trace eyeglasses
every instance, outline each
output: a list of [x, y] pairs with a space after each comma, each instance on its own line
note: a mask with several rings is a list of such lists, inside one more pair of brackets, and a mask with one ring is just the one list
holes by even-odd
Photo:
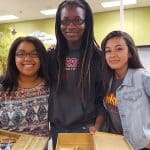
[[71, 20], [67, 19], [61, 20], [61, 24], [65, 26], [71, 25], [69, 24], [72, 23], [75, 25], [82, 25], [85, 21], [86, 20], [79, 18], [78, 18]]
[[30, 56], [32, 58], [38, 58], [39, 57], [39, 53], [35, 51], [29, 53], [23, 52], [16, 52], [16, 57], [20, 58], [24, 58], [28, 56]]

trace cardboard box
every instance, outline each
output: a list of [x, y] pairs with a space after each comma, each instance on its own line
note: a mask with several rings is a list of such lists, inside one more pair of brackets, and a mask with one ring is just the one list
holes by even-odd
[[100, 132], [96, 132], [95, 134], [83, 133], [60, 133], [58, 136], [57, 144], [56, 146], [56, 150], [121, 150], [133, 150], [133, 148], [131, 146], [123, 136], [119, 135], [112, 134], [108, 133]]
[[93, 141], [92, 141], [93, 139], [91, 134], [85, 133], [60, 133], [58, 136], [56, 148], [56, 150], [93, 150]]
[[30, 135], [15, 133], [16, 132], [11, 132], [3, 130], [0, 130], [0, 141], [3, 141], [4, 139], [8, 139], [12, 140], [11, 139], [15, 141], [15, 143], [13, 143], [12, 150], [45, 150], [43, 149], [47, 146], [48, 138], [46, 137], [39, 137]]

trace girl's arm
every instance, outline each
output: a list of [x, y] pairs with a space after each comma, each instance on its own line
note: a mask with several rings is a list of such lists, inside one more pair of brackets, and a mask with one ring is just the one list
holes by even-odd
[[146, 93], [150, 98], [150, 73], [149, 72], [145, 72], [145, 74], [143, 76], [143, 80], [144, 88]]
[[97, 117], [95, 123], [95, 125], [90, 127], [89, 130], [90, 133], [94, 133], [99, 130], [103, 127], [104, 121], [105, 120], [104, 117], [105, 119], [104, 115], [100, 115], [98, 116]]
[[[144, 87], [146, 93], [149, 98], [150, 101], [150, 73], [148, 72], [147, 71], [145, 75], [144, 73], [143, 81]], [[150, 150], [150, 142], [146, 147], [146, 148]]]

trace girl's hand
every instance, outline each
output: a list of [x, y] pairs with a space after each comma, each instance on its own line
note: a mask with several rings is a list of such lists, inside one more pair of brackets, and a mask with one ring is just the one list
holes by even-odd
[[89, 127], [89, 131], [92, 135], [93, 134], [97, 131], [99, 130], [94, 126], [90, 126], [92, 127]]
[[97, 131], [101, 130], [102, 127], [104, 122], [104, 116], [102, 115], [98, 115], [100, 116], [97, 116], [95, 123], [93, 126], [89, 127], [89, 132], [93, 134]]

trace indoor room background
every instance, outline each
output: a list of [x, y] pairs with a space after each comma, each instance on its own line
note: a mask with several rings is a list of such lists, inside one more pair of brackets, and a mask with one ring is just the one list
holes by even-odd
[[[34, 32], [43, 32], [55, 36], [55, 18], [48, 18], [50, 19], [46, 19], [27, 21], [12, 23], [8, 23], [0, 24], [0, 75], [5, 70], [8, 51], [11, 43], [15, 39], [20, 36], [24, 36], [29, 35]], [[150, 47], [149, 49], [150, 43], [150, 16], [149, 18], [150, 11], [150, 7], [145, 7], [141, 8], [125, 9], [125, 16], [124, 21], [125, 31], [129, 33], [133, 38], [134, 39], [137, 46], [139, 46], [139, 50], [140, 56], [145, 66], [149, 71], [150, 69], [150, 64], [148, 61], [148, 56], [150, 56]], [[94, 16], [94, 31], [96, 39], [100, 45], [102, 39], [103, 39], [106, 34], [113, 30], [119, 30], [120, 28], [120, 20], [119, 11], [108, 11], [110, 12], [105, 12], [95, 13]], [[10, 28], [16, 29], [15, 30], [15, 32], [10, 32]]]

